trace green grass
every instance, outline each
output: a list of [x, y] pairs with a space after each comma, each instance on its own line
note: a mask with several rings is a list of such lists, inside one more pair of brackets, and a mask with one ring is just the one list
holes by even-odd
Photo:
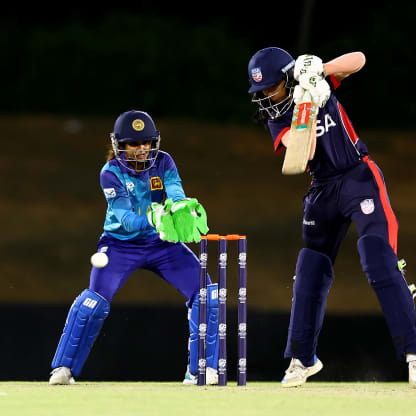
[[211, 386], [206, 387], [184, 386], [178, 383], [152, 382], [79, 382], [72, 386], [50, 386], [45, 382], [0, 382], [0, 416], [26, 415], [35, 416], [43, 415], [64, 416], [86, 415], [139, 416], [173, 415], [196, 416], [204, 415], [211, 416], [223, 415], [230, 416], [257, 415], [261, 416], [276, 415], [340, 416], [377, 415], [401, 416], [414, 415], [416, 411], [416, 389], [411, 389], [407, 383], [334, 383], [310, 382], [299, 388], [283, 389], [279, 383], [264, 382], [260, 383], [251, 382], [245, 387], [237, 387], [234, 382], [225, 387]]

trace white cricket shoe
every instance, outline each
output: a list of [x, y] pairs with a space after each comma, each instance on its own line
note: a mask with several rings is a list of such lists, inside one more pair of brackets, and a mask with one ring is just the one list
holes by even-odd
[[[206, 371], [206, 384], [209, 385], [214, 385], [218, 384], [218, 371], [213, 368], [207, 366]], [[183, 384], [188, 385], [197, 385], [198, 377], [197, 375], [194, 375], [190, 373], [189, 369], [189, 365], [188, 365], [184, 380], [183, 379]]]
[[75, 384], [75, 381], [69, 368], [67, 367], [59, 367], [52, 370], [50, 379], [49, 380], [49, 384], [54, 385], [70, 385]]
[[416, 388], [416, 360], [415, 360], [408, 362], [409, 372], [409, 383], [411, 387]]
[[302, 385], [306, 382], [307, 378], [319, 372], [323, 367], [322, 363], [315, 355], [315, 362], [313, 366], [307, 367], [303, 365], [299, 359], [293, 358], [292, 359], [283, 379], [281, 382], [283, 387], [294, 387]]

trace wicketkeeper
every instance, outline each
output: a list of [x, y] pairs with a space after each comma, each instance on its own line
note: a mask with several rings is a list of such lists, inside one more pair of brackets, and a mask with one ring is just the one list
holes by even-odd
[[[196, 384], [197, 379], [199, 260], [184, 243], [199, 242], [201, 234], [208, 232], [206, 211], [196, 198], [186, 198], [176, 166], [170, 154], [160, 150], [160, 135], [150, 115], [145, 112], [132, 110], [122, 114], [117, 118], [111, 137], [112, 146], [100, 175], [100, 183], [108, 205], [104, 225], [104, 231], [99, 239], [97, 251], [108, 256], [108, 264], [104, 267], [92, 267], [89, 286], [76, 298], [71, 307], [53, 360], [50, 384], [73, 384], [80, 373], [91, 349], [109, 313], [112, 299], [133, 272], [139, 269], [151, 270], [178, 290], [186, 299], [190, 331], [188, 364], [183, 384]], [[218, 342], [218, 307], [217, 284], [211, 284], [209, 277], [208, 299], [207, 354], [207, 384], [217, 384]]]

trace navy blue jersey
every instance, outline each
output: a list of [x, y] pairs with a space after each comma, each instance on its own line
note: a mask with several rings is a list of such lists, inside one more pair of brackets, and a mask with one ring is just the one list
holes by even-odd
[[[360, 163], [360, 161], [368, 152], [366, 145], [359, 139], [347, 114], [344, 109], [335, 96], [334, 92], [340, 83], [336, 81], [334, 77], [332, 76], [326, 78], [331, 88], [331, 95], [328, 101], [324, 107], [319, 109], [316, 133], [317, 141], [315, 154], [312, 160], [308, 162], [308, 170], [314, 179], [323, 179], [333, 177], [350, 169]], [[294, 103], [290, 110], [282, 116], [274, 120], [269, 120], [268, 124], [274, 143], [274, 148], [278, 154], [285, 148], [281, 142], [282, 137], [290, 128], [294, 107]]]

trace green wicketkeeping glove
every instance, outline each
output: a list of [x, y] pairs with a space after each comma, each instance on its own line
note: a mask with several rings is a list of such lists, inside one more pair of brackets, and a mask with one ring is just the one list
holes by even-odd
[[178, 235], [176, 231], [174, 226], [173, 219], [170, 212], [173, 202], [171, 199], [167, 199], [164, 205], [157, 203], [152, 203], [151, 210], [147, 213], [147, 217], [150, 224], [151, 225], [156, 228], [156, 232], [157, 231], [161, 240], [177, 243], [179, 240]]
[[201, 233], [205, 233], [209, 230], [206, 224], [206, 213], [201, 204], [194, 198], [188, 198], [174, 203], [171, 210], [174, 226], [180, 242], [199, 242]]
[[205, 210], [202, 205], [198, 203], [195, 208], [195, 212], [193, 214], [195, 217], [195, 222], [198, 229], [201, 234], [206, 234], [209, 230], [209, 229], [207, 225], [207, 215]]

